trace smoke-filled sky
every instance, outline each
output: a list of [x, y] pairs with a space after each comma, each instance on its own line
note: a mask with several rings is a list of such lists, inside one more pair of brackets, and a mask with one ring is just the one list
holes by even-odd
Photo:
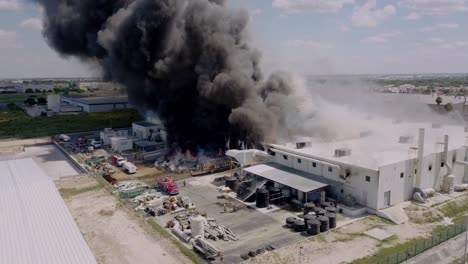
[[[403, 73], [466, 72], [468, 68], [468, 37], [467, 33], [468, 17], [468, 0], [404, 0], [398, 1], [380, 0], [230, 0], [228, 4], [246, 8], [250, 12], [250, 30], [253, 43], [262, 50], [263, 56], [262, 62], [267, 71], [285, 68], [305, 74], [332, 74]], [[0, 0], [0, 57], [4, 63], [0, 63], [0, 78], [23, 77], [59, 77], [92, 76], [95, 70], [72, 59], [63, 59], [48, 47], [40, 33], [42, 26], [39, 19], [42, 15], [41, 9], [36, 5], [24, 0]]]

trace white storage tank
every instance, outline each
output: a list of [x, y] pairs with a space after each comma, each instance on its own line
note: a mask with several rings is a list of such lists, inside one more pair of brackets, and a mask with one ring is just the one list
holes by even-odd
[[50, 110], [54, 112], [60, 112], [61, 98], [61, 96], [57, 94], [58, 95], [48, 95], [47, 98], [47, 106], [48, 110]]
[[191, 229], [191, 236], [195, 238], [196, 237], [204, 237], [204, 226], [206, 222], [206, 220], [203, 216], [199, 215], [195, 216], [193, 216], [189, 218], [190, 225]]

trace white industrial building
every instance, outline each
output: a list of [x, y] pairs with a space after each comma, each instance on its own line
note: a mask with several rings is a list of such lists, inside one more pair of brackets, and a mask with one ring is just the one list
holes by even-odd
[[131, 150], [133, 149], [133, 139], [128, 137], [120, 137], [116, 136], [110, 138], [112, 150], [116, 152], [121, 152]]
[[37, 263], [60, 264], [66, 263], [73, 264], [95, 264], [96, 261], [73, 218], [51, 179], [32, 159], [18, 159], [20, 160], [0, 161], [0, 263]]
[[132, 124], [133, 137], [134, 136], [141, 140], [150, 141], [166, 142], [166, 133], [162, 126], [158, 124], [146, 121], [141, 121], [143, 122], [136, 122]]
[[120, 96], [98, 97], [82, 97], [62, 96], [60, 101], [70, 105], [80, 107], [82, 108], [82, 111], [90, 113], [101, 112], [110, 112], [115, 110], [119, 110], [133, 108], [130, 104], [127, 96]]
[[270, 162], [245, 168], [245, 171], [275, 182], [279, 187], [284, 186], [293, 188], [297, 198], [305, 203], [317, 197], [315, 192], [324, 189], [323, 184], [327, 185], [327, 194], [341, 201], [348, 199], [355, 201], [356, 205], [369, 212], [378, 212], [413, 198], [415, 191], [433, 189], [437, 191], [450, 191], [456, 186], [468, 182], [466, 135], [464, 126], [444, 126], [429, 124], [399, 124], [397, 131], [401, 131], [401, 135], [386, 135], [378, 133], [364, 133], [360, 136], [342, 140], [327, 141], [310, 139], [303, 139], [297, 142], [285, 144], [267, 144], [268, 152], [271, 156]]

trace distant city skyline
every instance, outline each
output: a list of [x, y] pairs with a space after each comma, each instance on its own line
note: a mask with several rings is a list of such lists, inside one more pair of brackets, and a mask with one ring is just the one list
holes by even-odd
[[[398, 74], [463, 73], [468, 72], [468, 45], [467, 26], [468, 0], [314, 0], [228, 0], [230, 6], [245, 8], [251, 17], [250, 26], [252, 45], [262, 51], [264, 71], [285, 70], [312, 75], [381, 74]], [[41, 34], [42, 26], [41, 18], [42, 12], [39, 7], [26, 0], [0, 0], [0, 57], [3, 61], [0, 65], [0, 79], [9, 78], [66, 77], [99, 77], [99, 70], [84, 64], [73, 58], [62, 58], [48, 46]]]

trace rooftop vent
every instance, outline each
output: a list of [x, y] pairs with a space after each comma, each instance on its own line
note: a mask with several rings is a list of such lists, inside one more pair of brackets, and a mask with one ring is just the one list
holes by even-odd
[[360, 137], [363, 138], [369, 136], [370, 136], [371, 132], [369, 131], [364, 131], [360, 132]]
[[299, 149], [301, 149], [307, 147], [311, 147], [311, 142], [297, 142], [296, 144], [296, 148]]
[[408, 143], [412, 143], [414, 138], [415, 137], [409, 136], [400, 136], [399, 141], [399, 143], [403, 143], [404, 144]]
[[339, 157], [350, 156], [351, 154], [351, 149], [347, 148], [342, 148], [340, 149], [336, 149], [335, 152], [335, 157]]

